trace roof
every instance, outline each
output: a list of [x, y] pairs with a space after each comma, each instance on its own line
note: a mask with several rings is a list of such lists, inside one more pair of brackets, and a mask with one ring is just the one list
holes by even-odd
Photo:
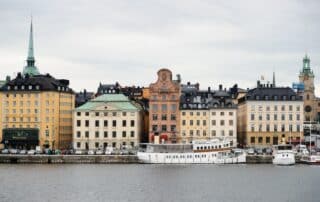
[[264, 100], [268, 101], [272, 100], [277, 101], [275, 100], [290, 101], [301, 101], [302, 99], [303, 98], [297, 95], [297, 94], [292, 88], [288, 87], [257, 87], [259, 88], [250, 89], [245, 96], [242, 101], [247, 100]]
[[[18, 73], [17, 77], [15, 79], [8, 81], [5, 85], [0, 88], [0, 91], [25, 91], [29, 90], [36, 91], [63, 91], [73, 93], [72, 89], [69, 88], [69, 80], [60, 79], [56, 79], [50, 75], [49, 74], [43, 75], [37, 75], [31, 76], [27, 75], [23, 77], [21, 73]], [[31, 88], [28, 87], [31, 86]]]
[[134, 102], [130, 101], [127, 97], [122, 94], [104, 94], [92, 100], [77, 108], [75, 109], [78, 110], [95, 110], [99, 108], [99, 107], [108, 106], [108, 108], [102, 108], [105, 110], [111, 110], [130, 111], [136, 111], [141, 110], [139, 106], [134, 104]]

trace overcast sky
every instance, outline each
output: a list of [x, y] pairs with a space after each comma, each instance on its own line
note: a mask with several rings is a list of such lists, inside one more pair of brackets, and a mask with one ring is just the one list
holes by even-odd
[[95, 92], [99, 83], [113, 83], [117, 81], [124, 85], [146, 86], [155, 81], [157, 71], [163, 67], [171, 69], [174, 75], [181, 74], [183, 82], [199, 82], [201, 88], [216, 88], [221, 83], [228, 88], [236, 83], [243, 88], [254, 87], [261, 74], [268, 80], [272, 81], [272, 72], [276, 71], [277, 85], [289, 86], [298, 79], [298, 74], [302, 66], [302, 59], [306, 52], [311, 58], [311, 64], [316, 76], [315, 80], [317, 92], [320, 92], [320, 23], [320, 1], [305, 0], [232, 1], [197, 0], [193, 1], [154, 0], [74, 1], [52, 1], [46, 0], [32, 1], [0, 0], [0, 79], [4, 79], [6, 75], [12, 76], [24, 68], [26, 56], [31, 12], [33, 16], [36, 65], [42, 73], [49, 73], [60, 79], [64, 78], [70, 80], [72, 88], [78, 91], [84, 88]]

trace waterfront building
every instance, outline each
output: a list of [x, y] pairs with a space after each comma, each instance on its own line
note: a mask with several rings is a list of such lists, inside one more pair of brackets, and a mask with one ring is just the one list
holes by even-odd
[[74, 116], [73, 147], [75, 149], [103, 149], [109, 146], [118, 149], [126, 145], [130, 145], [132, 147], [136, 147], [140, 142], [142, 127], [142, 110], [141, 106], [122, 94], [105, 94], [95, 98], [81, 106], [75, 109], [73, 116]]
[[219, 86], [219, 90], [212, 91], [209, 87], [207, 91], [203, 90], [199, 90], [199, 84], [192, 84], [188, 83], [187, 85], [182, 85], [182, 90], [180, 102], [180, 106], [181, 120], [180, 124], [181, 138], [181, 142], [186, 143], [192, 142], [194, 140], [223, 139], [231, 141], [233, 147], [237, 145], [236, 115], [237, 111], [236, 105], [233, 102], [231, 95], [226, 89], [222, 90], [222, 85]]
[[303, 101], [301, 97], [289, 87], [275, 87], [271, 84], [261, 84], [259, 80], [257, 83], [257, 87], [249, 90], [245, 96], [239, 99], [237, 118], [238, 132], [238, 140], [241, 146], [252, 146], [265, 147], [282, 143], [288, 143], [299, 142], [302, 137], [301, 133], [303, 129], [303, 121], [304, 117], [303, 108]]
[[180, 79], [173, 80], [172, 76], [172, 72], [168, 69], [160, 69], [157, 74], [159, 79], [154, 83], [150, 84], [149, 89], [150, 96], [149, 103], [149, 125], [150, 123], [149, 132], [149, 142], [164, 142], [177, 143], [180, 133], [179, 129], [180, 123], [180, 113], [179, 109], [180, 95]]
[[23, 73], [18, 73], [16, 77], [12, 80], [8, 79], [6, 83], [0, 88], [0, 97], [1, 101], [0, 112], [0, 137], [2, 146], [17, 148], [25, 148], [29, 149], [38, 146], [42, 148], [61, 149], [71, 148], [72, 138], [72, 111], [74, 108], [74, 93], [69, 87], [69, 80], [57, 79], [48, 74], [41, 74], [35, 65], [35, 61], [33, 45], [33, 32], [31, 23], [27, 63], [23, 70]]
[[314, 121], [318, 122], [320, 117], [320, 98], [316, 97], [315, 92], [314, 80], [315, 76], [311, 68], [310, 63], [310, 59], [306, 54], [303, 60], [303, 66], [301, 72], [300, 70], [299, 78], [299, 82], [305, 87], [302, 89], [298, 89], [298, 95], [303, 96], [304, 106], [304, 113], [305, 121], [310, 121], [314, 122]]

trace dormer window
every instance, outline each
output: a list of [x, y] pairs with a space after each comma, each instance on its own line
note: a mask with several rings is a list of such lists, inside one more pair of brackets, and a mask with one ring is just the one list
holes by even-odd
[[295, 95], [291, 96], [291, 100], [295, 100], [297, 98], [294, 96]]
[[58, 91], [60, 91], [60, 86], [57, 87]]
[[23, 86], [22, 84], [21, 89], [24, 90], [25, 88], [24, 84]]
[[6, 88], [9, 90], [12, 88], [9, 86]]
[[256, 100], [259, 100], [260, 97], [258, 96], [260, 95], [256, 95]]
[[269, 100], [269, 96], [267, 94], [265, 97], [265, 100]]
[[40, 88], [40, 86], [38, 85], [36, 85], [36, 90], [39, 90]]
[[278, 96], [276, 94], [274, 97], [274, 100], [278, 100]]
[[283, 99], [283, 100], [287, 100], [285, 99], [287, 98], [284, 94]]
[[18, 86], [14, 86], [14, 90], [18, 90]]

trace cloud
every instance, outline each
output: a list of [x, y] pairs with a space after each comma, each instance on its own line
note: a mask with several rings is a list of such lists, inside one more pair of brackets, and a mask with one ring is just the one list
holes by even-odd
[[302, 58], [307, 51], [311, 57], [312, 67], [316, 75], [315, 84], [319, 87], [320, 81], [316, 78], [319, 74], [320, 55], [320, 47], [318, 19], [320, 15], [317, 9], [320, 5], [318, 1], [211, 1], [172, 1], [167, 0], [159, 1], [142, 0], [138, 1], [66, 1], [62, 3], [58, 1], [32, 1], [27, 4], [23, 1], [0, 1], [0, 18], [3, 30], [0, 34], [0, 52], [1, 56], [0, 69], [0, 78], [4, 77], [22, 69], [27, 52], [27, 44], [30, 12], [34, 13], [35, 51], [37, 64], [41, 72], [49, 72], [57, 78], [68, 78], [71, 82], [71, 87], [77, 90], [83, 89], [96, 90], [99, 82], [108, 83], [113, 83], [117, 81], [125, 85], [148, 85], [156, 79], [156, 73], [159, 68], [166, 67], [172, 70], [174, 74], [181, 74], [183, 81], [199, 82], [202, 88], [217, 87], [221, 82], [224, 86], [229, 87], [236, 83], [241, 87], [245, 88], [254, 86], [261, 74], [271, 80], [272, 71], [276, 71], [278, 85], [289, 86], [298, 79], [298, 74], [302, 65]]

